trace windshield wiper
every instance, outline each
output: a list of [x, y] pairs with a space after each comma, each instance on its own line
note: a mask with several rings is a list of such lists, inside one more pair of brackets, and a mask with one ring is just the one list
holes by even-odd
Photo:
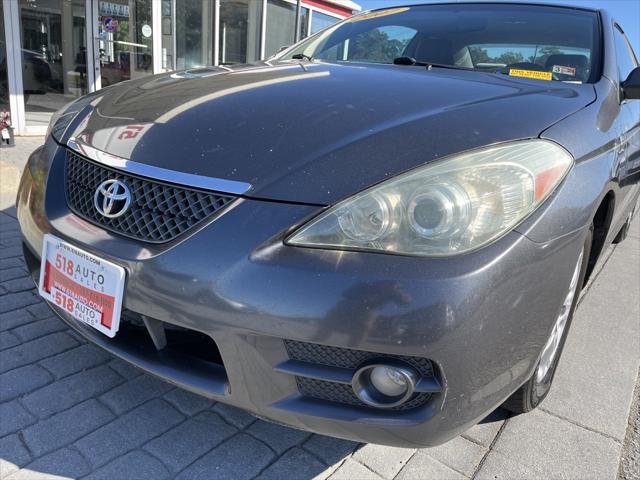
[[427, 65], [420, 62], [418, 62], [415, 58], [407, 56], [400, 56], [402, 57], [398, 57], [393, 60], [393, 64], [398, 65], [405, 65], [410, 66], [417, 65], [423, 66]]
[[476, 69], [472, 68], [445, 64], [441, 64], [430, 62], [417, 61], [415, 58], [406, 56], [394, 58], [393, 63], [396, 65], [419, 66], [425, 66], [429, 71], [433, 68], [453, 69], [458, 70], [468, 70], [472, 71]]
[[310, 62], [313, 62], [314, 60], [312, 56], [307, 55], [303, 53], [300, 53], [292, 55], [292, 59], [300, 60], [304, 59]]

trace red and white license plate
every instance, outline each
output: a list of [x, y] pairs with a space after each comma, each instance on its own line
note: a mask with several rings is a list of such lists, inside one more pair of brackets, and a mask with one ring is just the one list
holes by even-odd
[[61, 308], [76, 319], [89, 325], [110, 337], [114, 337], [118, 329], [119, 325], [125, 278], [124, 268], [88, 253], [50, 234], [45, 234], [43, 242], [42, 260], [39, 285], [39, 292], [42, 297]]

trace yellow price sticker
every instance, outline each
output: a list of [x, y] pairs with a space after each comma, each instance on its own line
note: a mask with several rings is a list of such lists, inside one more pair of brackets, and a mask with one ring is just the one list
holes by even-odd
[[553, 80], [553, 76], [552, 72], [536, 71], [517, 69], [509, 69], [509, 75], [517, 77], [528, 78], [542, 80]]

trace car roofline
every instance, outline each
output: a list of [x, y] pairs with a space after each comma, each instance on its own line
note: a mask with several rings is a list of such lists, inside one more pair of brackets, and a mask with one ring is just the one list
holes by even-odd
[[399, 8], [422, 6], [453, 5], [509, 5], [532, 6], [548, 7], [584, 11], [594, 13], [598, 13], [606, 9], [598, 8], [591, 8], [584, 6], [568, 5], [570, 4], [536, 2], [518, 1], [497, 1], [493, 0], [467, 1], [445, 1], [447, 0], [429, 3], [400, 4], [386, 7], [382, 7], [366, 10], [358, 13], [356, 16], [367, 13]]

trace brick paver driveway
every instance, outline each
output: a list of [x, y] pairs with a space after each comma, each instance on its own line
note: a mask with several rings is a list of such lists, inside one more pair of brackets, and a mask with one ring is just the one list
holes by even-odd
[[[88, 344], [70, 330], [39, 300], [21, 259], [20, 236], [12, 207], [0, 212], [0, 477], [13, 479], [53, 477], [123, 479], [147, 478], [156, 480], [175, 477], [180, 479], [309, 478], [353, 479], [368, 478], [430, 479], [559, 477], [566, 478], [615, 478], [638, 364], [640, 269], [640, 236], [636, 227], [627, 242], [606, 254], [610, 256], [579, 308], [551, 396], [537, 412], [509, 419], [501, 410], [465, 434], [438, 448], [417, 450], [358, 444], [299, 431], [261, 421], [244, 412], [179, 390], [131, 367]], [[614, 317], [616, 329], [605, 323]]]

